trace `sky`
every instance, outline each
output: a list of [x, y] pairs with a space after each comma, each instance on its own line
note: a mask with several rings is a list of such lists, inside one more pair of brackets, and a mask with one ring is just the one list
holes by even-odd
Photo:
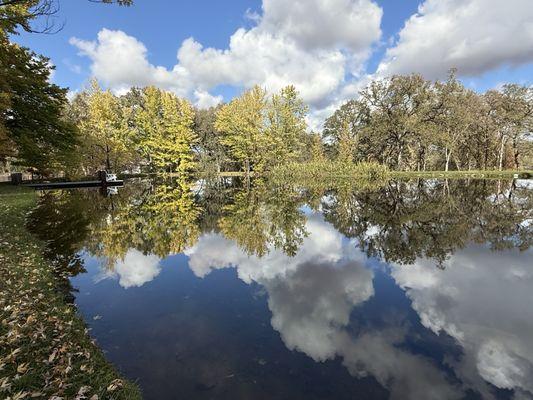
[[310, 106], [309, 124], [316, 130], [339, 105], [356, 95], [371, 80], [398, 74], [419, 73], [428, 79], [444, 79], [449, 68], [457, 68], [460, 77], [467, 87], [480, 92], [508, 83], [533, 84], [533, 0], [235, 0], [229, 1], [211, 0], [181, 1], [155, 0], [135, 0], [132, 8], [91, 3], [86, 0], [59, 0], [61, 8], [56, 18], [57, 26], [64, 25], [56, 34], [22, 34], [14, 40], [50, 58], [55, 68], [52, 81], [74, 93], [83, 89], [91, 77], [96, 77], [104, 87], [120, 94], [135, 86], [155, 85], [189, 99], [199, 107], [205, 108], [230, 99], [258, 83], [271, 93], [293, 83]]

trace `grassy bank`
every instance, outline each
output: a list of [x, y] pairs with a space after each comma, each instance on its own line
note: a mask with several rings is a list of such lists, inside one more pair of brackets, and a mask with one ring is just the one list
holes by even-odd
[[310, 181], [335, 179], [346, 180], [362, 180], [375, 181], [388, 179], [389, 175], [389, 171], [387, 167], [376, 163], [359, 163], [357, 164], [326, 161], [320, 162], [298, 163], [285, 164], [275, 168], [270, 174], [275, 180], [292, 180], [301, 181], [312, 180]]
[[393, 178], [422, 178], [429, 179], [433, 178], [460, 179], [470, 178], [481, 179], [513, 179], [517, 174], [519, 178], [528, 179], [533, 178], [533, 171], [526, 170], [522, 171], [510, 170], [503, 171], [491, 170], [479, 171], [474, 171], [419, 171], [391, 171], [390, 175]]
[[29, 235], [24, 226], [26, 213], [35, 205], [36, 192], [0, 184], [0, 303], [0, 399], [40, 398], [51, 399], [141, 399], [140, 391], [136, 386], [123, 379], [105, 359], [98, 347], [91, 341], [84, 322], [77, 314], [75, 306], [65, 303], [64, 298], [56, 288], [56, 280], [49, 265], [42, 256], [43, 243]]

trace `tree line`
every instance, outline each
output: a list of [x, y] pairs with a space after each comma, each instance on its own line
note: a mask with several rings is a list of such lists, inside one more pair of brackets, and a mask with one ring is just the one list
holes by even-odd
[[100, 168], [118, 171], [133, 171], [175, 173], [186, 173], [199, 170], [219, 172], [223, 170], [265, 171], [277, 165], [302, 159], [307, 138], [305, 118], [307, 110], [294, 87], [288, 86], [270, 97], [263, 88], [255, 87], [227, 104], [207, 110], [196, 110], [188, 100], [154, 87], [134, 88], [119, 97], [108, 90], [102, 90], [94, 79], [89, 88], [75, 95], [65, 108], [64, 117], [69, 124], [77, 127], [76, 158], [72, 166], [79, 173], [89, 174]]
[[336, 111], [325, 123], [323, 133], [329, 157], [340, 159], [347, 162], [374, 161], [387, 165], [390, 169], [418, 171], [435, 170], [478, 170], [531, 167], [533, 159], [533, 143], [531, 133], [533, 129], [533, 88], [514, 84], [506, 84], [499, 90], [491, 90], [481, 94], [466, 88], [456, 77], [452, 69], [447, 80], [433, 82], [426, 80], [419, 75], [397, 76], [371, 82], [360, 94], [358, 99], [348, 101]]

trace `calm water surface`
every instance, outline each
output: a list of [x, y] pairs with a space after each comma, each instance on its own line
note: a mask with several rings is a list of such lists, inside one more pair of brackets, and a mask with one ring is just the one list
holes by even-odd
[[29, 230], [47, 241], [47, 257], [52, 261], [67, 299], [75, 302], [101, 348], [126, 377], [138, 382], [148, 399], [533, 399], [533, 262], [532, 251], [533, 185], [527, 181], [414, 181], [390, 182], [379, 188], [270, 186], [257, 180], [248, 187], [237, 180], [190, 182], [131, 181], [115, 195], [93, 191], [61, 191], [44, 193], [28, 221]]

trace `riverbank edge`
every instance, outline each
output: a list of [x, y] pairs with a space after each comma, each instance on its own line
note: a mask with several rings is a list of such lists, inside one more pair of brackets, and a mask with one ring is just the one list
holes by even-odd
[[452, 178], [461, 179], [469, 178], [478, 179], [533, 179], [533, 170], [506, 170], [502, 171], [492, 170], [478, 170], [474, 171], [390, 171], [390, 178], [399, 178], [414, 179], [418, 178], [429, 179], [454, 179]]
[[[415, 179], [419, 178], [432, 179], [438, 178], [451, 179], [455, 178], [460, 179], [470, 178], [477, 179], [514, 179], [518, 175], [518, 179], [533, 179], [533, 170], [509, 170], [499, 171], [495, 170], [463, 171], [397, 171], [391, 170], [387, 173], [389, 178], [396, 178]], [[231, 177], [244, 177], [247, 175], [243, 172], [234, 171], [236, 172], [221, 172], [215, 175], [217, 175], [224, 178]], [[171, 177], [177, 177], [182, 176], [179, 174], [167, 174]], [[249, 177], [253, 177], [257, 174], [251, 173]], [[143, 177], [148, 177], [151, 175], [146, 175]], [[333, 174], [332, 179], [336, 178]], [[123, 177], [127, 179], [128, 175]], [[265, 174], [261, 176], [269, 176]], [[142, 177], [137, 175], [134, 177]]]
[[33, 190], [7, 185], [0, 185], [0, 301], [0, 398], [11, 399], [36, 398], [55, 399], [88, 399], [92, 400], [111, 399], [142, 399], [141, 392], [137, 385], [124, 379], [106, 359], [102, 352], [90, 337], [87, 327], [73, 304], [69, 304], [57, 288], [57, 280], [50, 262], [43, 257], [44, 243], [28, 233], [25, 227], [25, 219], [28, 212], [35, 206], [37, 195]]

